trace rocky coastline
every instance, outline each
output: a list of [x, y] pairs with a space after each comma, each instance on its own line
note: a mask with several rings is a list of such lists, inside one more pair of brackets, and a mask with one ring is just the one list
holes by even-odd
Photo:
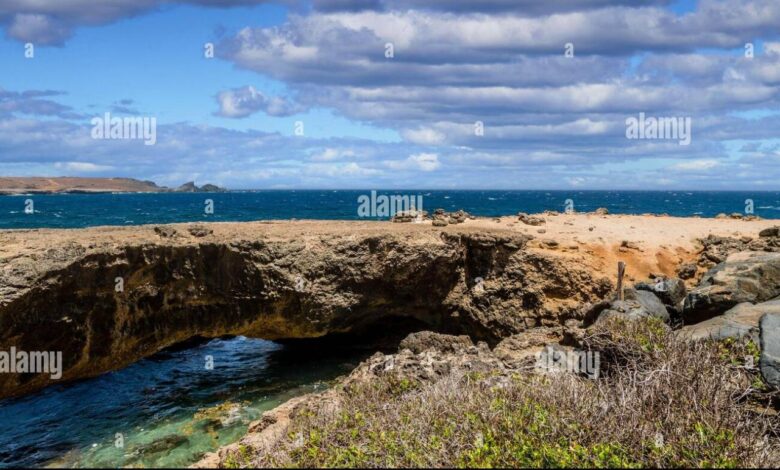
[[[276, 340], [326, 337], [339, 334], [396, 333], [406, 337], [392, 354], [378, 353], [361, 364], [334, 389], [292, 400], [265, 414], [240, 441], [206, 456], [197, 466], [253, 466], [257, 456], [286, 440], [293, 419], [302, 409], [339, 408], [345, 387], [371, 382], [391, 372], [399, 380], [434, 384], [456, 373], [489, 373], [498, 383], [519, 372], [533, 369], [533, 361], [548, 348], [567, 349], [582, 347], [593, 330], [608, 322], [653, 319], [684, 341], [750, 339], [761, 348], [756, 367], [769, 387], [780, 387], [780, 306], [780, 231], [774, 221], [610, 215], [602, 212], [586, 214], [552, 213], [485, 218], [438, 213], [415, 224], [415, 217], [402, 217], [401, 222], [288, 221], [93, 228], [70, 230], [9, 230], [0, 232], [0, 350], [63, 351], [63, 381], [89, 377], [120, 368], [190, 338], [241, 335]], [[54, 383], [48, 375], [0, 374], [0, 397], [20, 396]], [[623, 290], [617, 291], [617, 262], [627, 264]], [[407, 330], [391, 331], [401, 318]]]

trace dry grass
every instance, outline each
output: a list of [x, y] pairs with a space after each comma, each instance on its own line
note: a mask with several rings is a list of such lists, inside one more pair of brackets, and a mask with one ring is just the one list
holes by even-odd
[[705, 467], [778, 466], [778, 420], [769, 404], [774, 397], [763, 389], [757, 371], [744, 368], [744, 358], [757, 352], [751, 341], [691, 344], [676, 340], [663, 324], [652, 322], [628, 323], [613, 320], [594, 332], [584, 341], [589, 349], [600, 352], [602, 376], [596, 381], [570, 374], [454, 374], [434, 384], [418, 384], [392, 377], [344, 390], [343, 407], [329, 412], [303, 410], [294, 419], [287, 437], [270, 452], [260, 455], [244, 454], [241, 465], [312, 467], [626, 467]]

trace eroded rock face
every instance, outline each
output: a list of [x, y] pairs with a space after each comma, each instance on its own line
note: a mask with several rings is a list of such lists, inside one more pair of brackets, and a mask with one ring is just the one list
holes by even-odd
[[[601, 300], [613, 287], [607, 279], [594, 279], [588, 265], [526, 250], [527, 236], [508, 232], [489, 233], [448, 230], [439, 233], [423, 229], [384, 233], [380, 230], [345, 230], [315, 235], [292, 233], [268, 237], [258, 222], [231, 233], [219, 224], [208, 225], [215, 233], [203, 239], [179, 229], [180, 236], [162, 238], [150, 227], [120, 230], [60, 231], [41, 237], [34, 249], [0, 257], [0, 350], [63, 351], [63, 380], [88, 377], [123, 367], [164, 348], [196, 336], [211, 337], [232, 334], [269, 339], [311, 338], [363, 329], [386, 317], [414, 318], [436, 330], [455, 333], [466, 332], [473, 338], [494, 344], [504, 337], [537, 326], [552, 326], [579, 315], [580, 304]], [[48, 375], [0, 374], [0, 398], [30, 392], [52, 383]], [[4, 233], [6, 244], [23, 244], [25, 232]]]

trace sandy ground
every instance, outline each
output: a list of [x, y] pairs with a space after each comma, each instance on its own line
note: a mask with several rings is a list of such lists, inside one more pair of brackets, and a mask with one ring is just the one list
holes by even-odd
[[0, 230], [0, 264], [13, 258], [32, 255], [58, 246], [78, 244], [90, 250], [113, 245], [164, 244], [181, 245], [258, 239], [271, 240], [294, 240], [306, 243], [321, 243], [329, 238], [355, 238], [374, 235], [395, 234], [408, 236], [411, 240], [429, 241], [438, 239], [441, 231], [455, 232], [522, 233], [533, 237], [527, 247], [536, 251], [587, 260], [594, 270], [613, 277], [618, 261], [627, 262], [627, 280], [642, 280], [653, 274], [674, 275], [679, 265], [696, 259], [699, 247], [696, 240], [711, 235], [756, 238], [760, 230], [780, 224], [777, 220], [746, 221], [735, 219], [683, 218], [663, 216], [600, 215], [592, 214], [539, 215], [547, 221], [541, 226], [525, 225], [514, 216], [471, 219], [461, 224], [433, 228], [430, 221], [415, 223], [344, 221], [277, 221], [205, 223], [215, 233], [202, 238], [191, 237], [187, 231], [192, 224], [171, 224], [178, 233], [172, 238], [164, 238], [155, 233], [152, 225], [125, 227], [98, 227], [83, 229]]

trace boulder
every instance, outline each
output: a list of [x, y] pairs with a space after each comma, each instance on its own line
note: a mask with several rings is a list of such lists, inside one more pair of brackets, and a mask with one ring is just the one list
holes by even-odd
[[600, 313], [597, 321], [616, 316], [632, 320], [648, 317], [653, 317], [658, 318], [666, 322], [670, 321], [670, 316], [664, 304], [651, 292], [629, 288], [624, 291], [624, 296], [625, 300], [616, 300], [610, 303], [609, 307]]
[[721, 314], [740, 303], [761, 303], [780, 296], [780, 253], [742, 252], [729, 255], [726, 260], [709, 270], [703, 278], [699, 286], [689, 292], [685, 299], [682, 315], [684, 323], [689, 324], [700, 322]]
[[684, 338], [691, 340], [711, 339], [720, 340], [728, 338], [741, 338], [748, 335], [758, 340], [760, 318], [766, 314], [780, 314], [780, 298], [774, 300], [757, 304], [741, 303], [729, 310], [724, 314], [696, 324], [684, 326], [678, 333]]
[[601, 207], [596, 209], [595, 212], [596, 215], [608, 215], [609, 213], [608, 209], [606, 208]]
[[764, 380], [770, 385], [776, 388], [780, 388], [780, 313], [769, 313], [760, 318], [760, 344], [761, 352], [759, 362], [759, 367]]
[[652, 292], [665, 305], [677, 308], [685, 299], [687, 291], [683, 281], [676, 278], [657, 278], [654, 283], [639, 283], [634, 286], [636, 290]]
[[780, 226], [775, 226], [773, 227], [767, 228], [759, 232], [759, 237], [766, 238], [772, 237], [776, 237], [780, 236]]

